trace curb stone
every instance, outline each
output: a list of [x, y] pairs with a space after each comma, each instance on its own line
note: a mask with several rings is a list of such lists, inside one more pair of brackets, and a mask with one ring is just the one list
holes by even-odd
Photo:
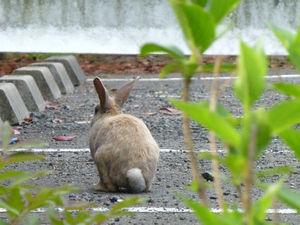
[[13, 70], [13, 74], [22, 75], [29, 75], [33, 77], [37, 84], [45, 100], [50, 100], [57, 99], [61, 97], [61, 92], [53, 76], [50, 71], [47, 67], [27, 66], [28, 67], [23, 67], [15, 70], [14, 72]]
[[35, 81], [32, 76], [26, 75], [11, 75], [7, 76], [7, 75], [0, 78], [0, 82], [3, 83], [13, 83], [17, 88], [28, 110], [32, 112], [39, 111], [39, 112], [44, 110], [46, 105], [46, 104], [38, 87]]
[[79, 64], [75, 56], [71, 55], [67, 55], [65, 56], [52, 56], [46, 59], [47, 62], [58, 62], [63, 63], [73, 84], [75, 85], [73, 86], [79, 86], [79, 85], [84, 83], [86, 79], [86, 77]]
[[30, 64], [30, 66], [47, 67], [50, 71], [54, 77], [54, 78], [58, 85], [60, 89], [62, 94], [68, 94], [73, 93], [74, 89], [74, 86], [63, 64], [62, 63], [50, 62], [38, 62], [36, 63]]
[[8, 121], [13, 125], [22, 123], [23, 119], [29, 116], [29, 113], [26, 107], [24, 102], [21, 97], [19, 92], [14, 84], [10, 83], [0, 83], [0, 116], [2, 121]]

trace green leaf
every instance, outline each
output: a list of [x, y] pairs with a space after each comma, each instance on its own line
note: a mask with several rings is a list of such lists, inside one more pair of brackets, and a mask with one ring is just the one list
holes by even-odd
[[0, 172], [0, 181], [2, 181], [18, 177], [21, 177], [27, 174], [28, 173], [23, 171], [9, 170], [5, 170], [7, 171]]
[[4, 201], [0, 199], [0, 207], [5, 209], [6, 210], [10, 213], [15, 214], [13, 215], [17, 216], [21, 213], [19, 211], [12, 206], [6, 202], [4, 202]]
[[245, 158], [248, 158], [249, 151], [253, 151], [255, 154], [255, 158], [258, 158], [268, 145], [271, 139], [272, 135], [272, 130], [269, 124], [268, 115], [264, 108], [259, 108], [253, 112], [254, 111], [248, 111], [248, 113], [245, 113], [242, 119], [241, 124], [240, 132], [241, 136], [241, 146], [240, 151]]
[[202, 7], [204, 8], [206, 5], [208, 1], [209, 0], [192, 0], [192, 3], [197, 4]]
[[273, 133], [277, 135], [279, 134], [286, 129], [287, 129], [300, 122], [300, 99], [293, 99], [295, 100], [290, 100], [282, 102], [274, 106], [269, 110], [268, 115], [269, 122], [268, 122], [272, 129]]
[[199, 103], [185, 103], [181, 101], [172, 100], [171, 103], [179, 109], [185, 112], [190, 117], [197, 122], [203, 126], [215, 132], [218, 137], [222, 139], [225, 143], [235, 147], [238, 148], [240, 144], [240, 138], [239, 134], [235, 128], [220, 115], [216, 112], [210, 112], [209, 108], [205, 102]]
[[299, 84], [283, 83], [275, 83], [274, 86], [276, 89], [284, 94], [298, 98], [300, 98], [300, 86]]
[[10, 138], [12, 134], [12, 129], [8, 122], [6, 120], [2, 126], [0, 132], [1, 130], [0, 135], [1, 135], [0, 137], [0, 141], [2, 141], [2, 145], [1, 143], [0, 146], [3, 150], [8, 150], [9, 145], [10, 141]]
[[256, 135], [256, 151], [255, 153], [256, 157], [260, 156], [264, 149], [265, 150], [271, 139], [271, 130], [268, 120], [267, 114], [265, 110], [261, 108], [260, 108], [255, 111], [255, 121], [257, 126]]
[[28, 161], [33, 161], [42, 160], [45, 158], [41, 155], [37, 155], [32, 153], [21, 152], [17, 152], [10, 155], [8, 160], [7, 161], [8, 166], [9, 164], [20, 163]]
[[2, 221], [0, 218], [0, 225], [9, 225], [11, 224], [4, 222], [6, 221]]
[[282, 187], [284, 188], [281, 188], [278, 195], [279, 199], [290, 207], [291, 207], [297, 210], [299, 214], [300, 210], [300, 193], [290, 189], [286, 188]]
[[225, 213], [216, 214], [212, 212], [206, 207], [202, 204], [193, 200], [184, 198], [182, 200], [188, 207], [192, 209], [194, 214], [195, 214], [199, 222], [204, 225], [242, 225], [243, 223], [241, 215], [237, 212]]
[[213, 17], [200, 6], [198, 4], [190, 3], [178, 0], [170, 0], [171, 5], [176, 15], [178, 21], [180, 25], [187, 43], [193, 53], [196, 48], [202, 53], [211, 45], [215, 38], [215, 28], [216, 26]]
[[123, 200], [123, 201], [117, 203], [113, 206], [109, 212], [110, 215], [116, 215], [118, 214], [126, 208], [131, 206], [139, 204], [141, 202], [141, 198], [139, 197], [131, 197], [133, 198], [128, 198]]
[[282, 175], [287, 174], [288, 174], [292, 172], [293, 172], [293, 168], [292, 168], [289, 166], [276, 166], [278, 167], [264, 169], [256, 172], [256, 176], [259, 177], [267, 177], [277, 175], [284, 174]]
[[173, 47], [168, 47], [164, 46], [154, 43], [148, 43], [143, 45], [140, 51], [142, 57], [143, 57], [152, 53], [166, 53], [169, 55], [173, 58], [177, 59], [181, 59], [185, 57], [184, 53], [179, 49], [177, 47], [171, 46]]
[[230, 11], [231, 11], [238, 5], [239, 1], [240, 0], [211, 0], [209, 4], [208, 3], [208, 8], [209, 12], [213, 15], [216, 22], [217, 23], [221, 22], [226, 15], [228, 15]]
[[272, 29], [274, 34], [275, 34], [280, 41], [286, 49], [288, 49], [293, 41], [294, 41], [294, 35], [290, 32], [281, 28], [277, 27], [273, 27]]
[[70, 210], [75, 210], [79, 211], [88, 210], [86, 209], [91, 208], [95, 206], [95, 204], [91, 204], [90, 202], [78, 202], [80, 203], [69, 205], [64, 207], [64, 209], [69, 211]]
[[202, 151], [204, 152], [199, 152], [198, 154], [198, 158], [200, 159], [215, 160], [216, 160], [221, 163], [224, 163], [224, 157], [220, 155], [216, 155], [210, 152]]
[[47, 145], [43, 142], [35, 140], [26, 140], [26, 142], [20, 142], [10, 146], [9, 149], [9, 151], [13, 151], [15, 149], [22, 148], [20, 149], [33, 148], [45, 148], [46, 146]]
[[289, 53], [288, 56], [290, 60], [291, 60], [298, 70], [300, 70], [300, 30], [295, 34], [292, 33], [286, 30], [276, 27], [275, 28], [274, 26], [273, 31], [277, 37], [281, 42]]
[[54, 225], [64, 225], [64, 223], [61, 218], [58, 218], [57, 212], [55, 208], [52, 206], [51, 205], [47, 211], [47, 215], [51, 224]]
[[101, 224], [110, 218], [105, 215], [100, 213], [98, 213], [94, 216], [93, 221], [98, 224]]
[[289, 48], [288, 47], [289, 59], [291, 60], [298, 70], [300, 70], [300, 31], [299, 29], [296, 35], [294, 40], [291, 44]]
[[247, 164], [246, 158], [241, 154], [236, 154], [236, 152], [231, 151], [230, 154], [227, 154], [224, 161], [226, 165], [229, 169], [232, 174], [232, 178], [231, 178], [234, 185], [237, 186], [241, 184], [243, 182]]
[[260, 199], [255, 202], [252, 208], [252, 214], [255, 219], [261, 222], [264, 222], [267, 214], [267, 210], [269, 209], [276, 197], [282, 185], [282, 182], [278, 182], [278, 183], [273, 184], [268, 187], [264, 194]]
[[249, 109], [254, 102], [260, 97], [263, 92], [265, 85], [265, 81], [264, 77], [267, 71], [267, 63], [266, 58], [261, 48], [255, 47], [257, 48], [252, 48], [248, 46], [242, 42], [241, 45], [241, 52], [239, 57], [238, 66], [238, 77], [235, 83], [235, 94], [240, 100], [243, 104], [245, 108]]
[[[225, 73], [232, 72], [236, 70], [236, 65], [228, 63], [223, 63], [225, 64], [222, 64], [220, 68], [220, 72]], [[214, 70], [214, 64], [205, 64], [203, 65], [202, 66], [202, 72], [208, 72], [212, 73]]]
[[26, 182], [32, 179], [42, 177], [47, 175], [48, 173], [45, 171], [40, 171], [33, 173], [34, 172], [29, 173], [29, 172], [24, 174], [24, 175], [20, 177], [16, 177], [11, 184], [11, 186], [18, 186], [25, 183]]
[[174, 62], [173, 62], [164, 66], [161, 70], [160, 73], [160, 78], [164, 78], [168, 75], [174, 72], [176, 72], [180, 71], [180, 62], [176, 62], [178, 61]]
[[[24, 209], [25, 203], [22, 196], [21, 191], [22, 191], [20, 187], [13, 187], [8, 190], [6, 196], [5, 195], [6, 203], [9, 203], [9, 206], [13, 208], [19, 212], [22, 212]], [[11, 213], [15, 214], [14, 212]]]
[[24, 224], [29, 225], [38, 225], [42, 224], [39, 222], [41, 222], [38, 216], [33, 215], [29, 215], [24, 219], [23, 217]]
[[300, 160], [300, 131], [295, 129], [288, 129], [281, 131], [279, 134], [280, 138], [294, 151], [296, 157]]
[[211, 212], [210, 212], [208, 208], [204, 206], [200, 203], [190, 199], [183, 199], [183, 201], [188, 207], [192, 209], [198, 220], [205, 225], [217, 224], [221, 224], [223, 223], [219, 223], [218, 218]]

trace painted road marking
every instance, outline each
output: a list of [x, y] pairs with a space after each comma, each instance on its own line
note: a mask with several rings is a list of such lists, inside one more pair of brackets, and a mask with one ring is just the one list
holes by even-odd
[[[90, 152], [90, 149], [88, 148], [19, 148], [15, 149], [11, 149], [10, 152], [23, 152], [42, 153], [57, 153], [76, 152]], [[163, 148], [159, 150], [162, 153], [183, 153], [188, 152], [185, 150], [172, 149], [167, 148]], [[275, 151], [267, 150], [264, 152], [271, 153], [277, 153], [279, 154], [292, 152], [288, 150]], [[210, 152], [210, 150], [208, 149], [201, 149], [196, 152]], [[220, 153], [226, 153], [226, 150], [221, 150], [223, 149], [217, 151]], [[0, 151], [3, 151], [3, 149], [0, 149]]]
[[[176, 208], [156, 207], [130, 207], [124, 209], [128, 211], [128, 212], [139, 213], [190, 213], [194, 212], [190, 209], [186, 208]], [[288, 208], [285, 208], [281, 209], [268, 209], [267, 212], [268, 214], [272, 214], [276, 213], [281, 214], [298, 214], [297, 210]], [[105, 212], [109, 211], [109, 208], [103, 207], [99, 207], [95, 208], [90, 208], [89, 210], [93, 212]], [[32, 211], [34, 213], [42, 213], [46, 212], [46, 209], [42, 208], [37, 209]], [[222, 212], [222, 210], [217, 208], [213, 208], [212, 207], [211, 212], [218, 213]], [[0, 213], [6, 213], [7, 211], [6, 209], [2, 208], [0, 208]], [[64, 209], [62, 208], [56, 208], [56, 210], [60, 212], [64, 211]], [[240, 213], [241, 212], [243, 210], [239, 209]], [[68, 210], [71, 211], [77, 211], [75, 210]]]
[[90, 121], [75, 121], [76, 124], [90, 124], [92, 122]]
[[[270, 80], [274, 79], [293, 78], [300, 78], [300, 74], [288, 74], [286, 75], [272, 75], [266, 76], [266, 79]], [[168, 78], [162, 79], [154, 77], [150, 78], [142, 78], [138, 81], [146, 81], [144, 82], [151, 81], [174, 81], [182, 81], [183, 78], [178, 77], [174, 78]], [[130, 81], [133, 79], [131, 78], [102, 78], [101, 80], [104, 82], [111, 82], [126, 81]], [[215, 80], [216, 78], [214, 77], [194, 77], [193, 80]], [[225, 76], [217, 78], [219, 79], [220, 80], [232, 80], [236, 79], [236, 77], [230, 76]], [[87, 78], [87, 82], [92, 82], [93, 80], [93, 78], [89, 78], [88, 80]]]

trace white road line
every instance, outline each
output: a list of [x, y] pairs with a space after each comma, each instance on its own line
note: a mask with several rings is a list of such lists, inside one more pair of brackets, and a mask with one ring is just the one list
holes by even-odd
[[[57, 153], [74, 152], [90, 152], [90, 149], [88, 148], [31, 148], [33, 149], [27, 148], [16, 148], [18, 149], [13, 149], [9, 151], [16, 152], [25, 152], [42, 153]], [[160, 152], [164, 153], [164, 152], [168, 153], [175, 152], [187, 152], [184, 150], [166, 149], [160, 149]], [[203, 150], [204, 152], [209, 150]], [[0, 151], [3, 151], [1, 148]], [[220, 151], [222, 151], [221, 149]]]
[[[186, 208], [177, 208], [157, 207], [130, 207], [124, 209], [128, 211], [135, 213], [190, 213], [194, 212], [190, 209]], [[298, 214], [297, 210], [288, 208], [285, 208], [281, 209], [268, 209], [267, 212], [268, 214], [272, 214], [276, 213], [281, 214]], [[93, 208], [89, 209], [90, 211], [95, 212], [105, 212], [109, 211], [109, 208], [101, 207], [97, 207], [99, 208]], [[31, 211], [34, 213], [43, 213], [47, 211], [43, 208], [40, 208], [36, 210]], [[219, 213], [223, 210], [216, 208], [212, 208], [210, 212]], [[0, 213], [5, 213], [7, 212], [4, 208], [0, 208]], [[60, 212], [65, 211], [61, 208], [56, 208], [56, 210]], [[239, 211], [242, 212], [241, 208]], [[72, 211], [77, 211], [75, 210], [69, 210]]]
[[[288, 74], [284, 75], [272, 75], [266, 76], [266, 79], [271, 80], [273, 79], [300, 78], [300, 74]], [[182, 81], [182, 78], [178, 77], [174, 78], [168, 78], [162, 79], [154, 77], [150, 78], [142, 78], [138, 81], [154, 81], [152, 82], [161, 81]], [[131, 78], [102, 78], [101, 80], [104, 82], [112, 82], [125, 81], [129, 81], [133, 79]], [[196, 77], [192, 79], [195, 80], [214, 80], [217, 78], [213, 77]], [[236, 79], [236, 77], [230, 76], [223, 76], [225, 77], [220, 77], [217, 79], [224, 80], [232, 80]], [[91, 78], [87, 79], [87, 82], [92, 82], [93, 80], [94, 79]]]
[[90, 124], [92, 122], [90, 121], [75, 121], [76, 124]]
[[[89, 148], [19, 148], [15, 149], [11, 149], [10, 151], [13, 152], [23, 152], [42, 153], [58, 153], [77, 152], [90, 152]], [[162, 153], [183, 153], [188, 152], [185, 150], [172, 149], [164, 148], [163, 148], [159, 150]], [[284, 153], [288, 153], [292, 151], [287, 150], [283, 150], [275, 152], [270, 150], [266, 150], [267, 153], [277, 153], [279, 154]], [[205, 149], [201, 149], [196, 152], [208, 152], [211, 150]], [[223, 149], [217, 151], [220, 153], [226, 153], [226, 150], [221, 150]], [[0, 151], [3, 151], [1, 148]]]

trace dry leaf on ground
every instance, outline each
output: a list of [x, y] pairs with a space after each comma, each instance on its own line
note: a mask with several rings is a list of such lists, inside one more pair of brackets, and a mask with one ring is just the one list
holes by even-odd
[[181, 111], [173, 108], [167, 107], [162, 107], [164, 108], [160, 108], [159, 111], [164, 114], [171, 115], [181, 115], [182, 113]]

